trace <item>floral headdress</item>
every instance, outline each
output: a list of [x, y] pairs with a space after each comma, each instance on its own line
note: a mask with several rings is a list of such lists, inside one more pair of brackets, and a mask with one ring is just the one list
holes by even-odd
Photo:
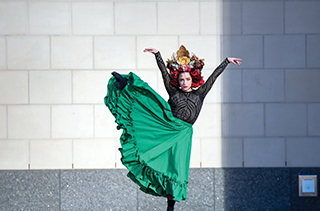
[[180, 72], [189, 72], [191, 77], [192, 77], [192, 88], [196, 88], [204, 84], [203, 76], [201, 76], [201, 72], [203, 68], [204, 64], [204, 59], [198, 59], [197, 55], [192, 54], [190, 58], [189, 52], [182, 44], [179, 49], [176, 53], [172, 55], [172, 58], [167, 60], [167, 67], [170, 71], [171, 77], [170, 81], [175, 87], [179, 88], [178, 77]]

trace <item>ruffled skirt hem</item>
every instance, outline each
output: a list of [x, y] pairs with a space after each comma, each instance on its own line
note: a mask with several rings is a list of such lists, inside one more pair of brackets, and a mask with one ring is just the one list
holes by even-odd
[[115, 78], [113, 77], [109, 80], [108, 87], [108, 93], [104, 100], [106, 105], [116, 119], [117, 129], [124, 129], [120, 139], [122, 148], [119, 149], [122, 156], [121, 160], [124, 166], [129, 170], [128, 177], [138, 185], [143, 192], [157, 196], [165, 196], [172, 195], [175, 201], [186, 200], [191, 146], [192, 136], [192, 125], [172, 116], [171, 108], [167, 102], [160, 96], [146, 83], [133, 73], [124, 76], [129, 84], [120, 91], [115, 86]]

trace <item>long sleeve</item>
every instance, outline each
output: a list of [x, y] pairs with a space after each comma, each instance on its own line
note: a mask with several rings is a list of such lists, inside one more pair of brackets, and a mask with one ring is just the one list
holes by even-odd
[[159, 51], [155, 54], [157, 64], [161, 72], [163, 79], [164, 84], [167, 91], [170, 97], [176, 90], [176, 89], [170, 82], [170, 76], [168, 72], [165, 64], [163, 60]]
[[215, 81], [218, 77], [225, 69], [230, 62], [229, 62], [227, 58], [214, 70], [214, 71], [209, 77], [205, 83], [196, 91], [204, 98], [208, 92], [209, 92], [213, 85]]

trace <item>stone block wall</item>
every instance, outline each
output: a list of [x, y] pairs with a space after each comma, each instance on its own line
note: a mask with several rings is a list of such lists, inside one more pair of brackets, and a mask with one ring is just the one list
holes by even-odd
[[98, 1], [61, 0], [57, 1], [42, 0], [36, 1], [1, 1], [0, 6], [0, 169], [100, 169], [121, 168], [118, 140], [121, 132], [116, 130], [114, 119], [102, 102], [106, 92], [106, 84], [113, 70], [122, 73], [135, 72], [166, 99], [168, 98], [153, 56], [142, 51], [146, 47], [154, 47], [160, 50], [165, 61], [182, 44], [201, 58], [206, 58], [203, 73], [206, 79], [226, 56], [242, 57], [244, 63], [239, 67], [230, 65], [216, 82], [207, 97], [200, 116], [195, 125], [191, 163], [192, 167], [220, 168], [229, 167], [319, 167], [320, 133], [320, 59], [320, 2], [298, 0], [264, 1], [260, 0], [198, 1]]

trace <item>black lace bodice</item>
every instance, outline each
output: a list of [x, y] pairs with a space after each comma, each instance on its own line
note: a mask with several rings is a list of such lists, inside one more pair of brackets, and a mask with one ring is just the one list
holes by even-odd
[[162, 74], [163, 79], [165, 87], [169, 95], [168, 103], [170, 104], [173, 115], [178, 118], [190, 124], [194, 124], [199, 115], [200, 111], [202, 107], [205, 96], [209, 92], [211, 88], [218, 76], [222, 73], [229, 63], [230, 62], [226, 59], [218, 66], [210, 76], [205, 83], [196, 90], [192, 90], [191, 92], [183, 92], [182, 90], [178, 89], [170, 83], [170, 75], [167, 70], [162, 58], [160, 52], [155, 54], [155, 55], [158, 66]]

